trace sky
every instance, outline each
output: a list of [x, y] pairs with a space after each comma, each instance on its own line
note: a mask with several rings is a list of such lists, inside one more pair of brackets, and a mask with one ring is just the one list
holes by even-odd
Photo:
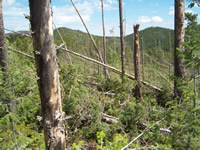
[[[150, 27], [155, 26], [163, 27], [173, 29], [174, 27], [174, 0], [123, 0], [123, 11], [124, 25], [125, 35], [131, 34], [133, 31], [133, 24], [140, 24], [140, 30]], [[5, 28], [16, 31], [23, 30], [29, 30], [30, 27], [29, 22], [24, 16], [23, 14], [29, 14], [29, 7], [28, 0], [3, 0], [3, 10], [4, 24]], [[73, 29], [80, 30], [86, 32], [86, 31], [70, 0], [52, 0], [53, 20], [57, 27], [65, 27]], [[101, 4], [101, 0], [73, 0], [76, 6], [88, 27], [89, 31], [93, 34], [98, 35], [102, 35], [102, 27]], [[108, 36], [119, 36], [120, 33], [119, 28], [119, 21], [118, 0], [104, 0], [104, 10], [106, 34]], [[187, 8], [189, 2], [185, 1], [185, 11], [193, 13], [200, 14], [200, 10], [197, 6], [191, 9]], [[200, 16], [199, 14], [198, 20], [200, 23]]]

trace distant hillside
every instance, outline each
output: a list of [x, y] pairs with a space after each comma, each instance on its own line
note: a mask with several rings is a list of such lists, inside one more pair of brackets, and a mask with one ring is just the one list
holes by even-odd
[[[167, 51], [169, 50], [169, 39], [171, 42], [171, 48], [173, 47], [174, 43], [174, 32], [173, 30], [159, 27], [151, 27], [140, 31], [140, 38], [143, 37], [144, 41], [144, 47], [145, 49], [149, 49], [155, 47], [159, 47], [159, 46], [163, 49]], [[131, 35], [127, 35], [125, 38], [129, 46], [133, 47], [132, 40], [133, 42], [133, 34], [129, 34]]]
[[[146, 49], [150, 49], [154, 47], [159, 47], [159, 46], [163, 49], [167, 51], [169, 50], [170, 40], [171, 42], [171, 48], [173, 47], [174, 43], [174, 31], [169, 29], [158, 27], [151, 27], [140, 31], [140, 38], [143, 37], [144, 41], [144, 48]], [[79, 30], [74, 30], [64, 27], [60, 27], [62, 28], [58, 28], [58, 29], [62, 36], [65, 41], [69, 47], [74, 48], [78, 48], [92, 46], [92, 44], [87, 34], [88, 33], [83, 32]], [[107, 41], [108, 45], [113, 45], [114, 42], [115, 44], [115, 46], [118, 47], [120, 46], [120, 42], [119, 37], [107, 37]], [[125, 36], [126, 46], [127, 47], [133, 47], [133, 34], [132, 34]], [[12, 42], [19, 37], [20, 38], [22, 38], [23, 37], [12, 33], [8, 33], [7, 36], [9, 41]], [[61, 41], [58, 33], [57, 30], [54, 30], [54, 38], [57, 44], [59, 44]], [[102, 37], [100, 36], [94, 36], [94, 37], [97, 42], [98, 43], [102, 43]], [[22, 33], [27, 34], [30, 32], [24, 31], [19, 31]]]

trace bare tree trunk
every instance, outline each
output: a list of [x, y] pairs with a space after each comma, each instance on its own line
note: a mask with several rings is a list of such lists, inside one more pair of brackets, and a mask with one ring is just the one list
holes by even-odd
[[144, 45], [143, 40], [143, 36], [141, 39], [141, 44], [142, 58], [142, 75], [144, 81], [144, 47], [143, 43]]
[[[7, 73], [8, 69], [8, 54], [6, 44], [4, 29], [3, 17], [2, 10], [2, 0], [0, 0], [0, 63], [1, 69], [3, 73]], [[4, 74], [4, 80], [6, 80], [6, 76]]]
[[125, 54], [124, 39], [123, 24], [123, 11], [122, 6], [123, 8], [122, 0], [119, 0], [119, 10], [120, 24], [120, 34], [121, 48], [121, 56], [122, 70], [122, 80], [125, 74]]
[[[103, 50], [104, 48], [103, 55], [104, 63], [106, 64], [107, 63], [106, 58], [106, 41], [105, 30], [104, 17], [104, 2], [105, 1], [101, 0], [102, 4], [102, 21], [103, 35]], [[104, 69], [104, 75], [107, 79], [107, 74], [105, 66]]]
[[140, 102], [143, 101], [142, 92], [141, 93], [140, 82], [140, 59], [139, 44], [139, 24], [138, 24], [134, 26], [134, 59], [135, 73], [136, 85], [135, 90], [135, 94], [136, 100], [137, 98]]
[[178, 49], [183, 51], [184, 49], [183, 45], [181, 44], [184, 42], [185, 30], [185, 26], [184, 28], [185, 22], [184, 24], [185, 20], [184, 4], [184, 0], [175, 0], [175, 39], [174, 56], [174, 74], [176, 78], [174, 81], [174, 96], [178, 98], [178, 102], [179, 104], [182, 103], [183, 97], [184, 99], [183, 91], [178, 88], [178, 83], [179, 85], [182, 81], [183, 83], [184, 73], [184, 67], [181, 59], [179, 56], [179, 54]]
[[56, 50], [54, 45], [53, 36], [52, 21], [51, 0], [40, 0], [42, 1], [34, 0], [29, 0], [30, 12], [30, 18], [33, 42], [35, 58], [38, 77], [39, 77], [38, 83], [42, 108], [43, 120], [43, 124], [45, 139], [46, 149], [51, 150], [64, 150], [66, 145], [65, 135], [64, 114], [62, 110], [62, 104], [61, 99], [60, 86], [58, 68], [56, 53]]

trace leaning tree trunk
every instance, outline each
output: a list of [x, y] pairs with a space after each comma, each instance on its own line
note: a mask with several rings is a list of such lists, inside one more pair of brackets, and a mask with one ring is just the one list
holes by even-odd
[[185, 22], [184, 4], [184, 0], [175, 0], [175, 39], [174, 56], [174, 74], [176, 79], [174, 81], [174, 96], [178, 98], [178, 103], [181, 103], [183, 99], [183, 92], [180, 88], [179, 90], [178, 84], [182, 83], [183, 82], [184, 74], [184, 67], [181, 59], [179, 56], [179, 52], [177, 51], [182, 50], [183, 52], [184, 48], [182, 44], [184, 41], [185, 31], [184, 24], [185, 26], [184, 20]]
[[62, 110], [62, 106], [60, 88], [58, 68], [56, 53], [56, 50], [54, 45], [53, 36], [52, 21], [51, 0], [29, 0], [30, 12], [30, 19], [32, 34], [34, 50], [36, 65], [37, 70], [37, 74], [39, 78], [38, 83], [39, 89], [42, 108], [43, 123], [44, 133], [45, 139], [46, 149], [55, 150], [64, 150], [66, 145], [65, 135], [64, 114]]
[[122, 71], [122, 80], [125, 74], [125, 51], [124, 38], [123, 23], [123, 11], [122, 6], [123, 8], [122, 1], [123, 0], [119, 0], [119, 10], [120, 24], [120, 34], [121, 48], [121, 57]]
[[140, 102], [143, 101], [142, 92], [141, 93], [140, 82], [140, 59], [139, 44], [139, 24], [138, 24], [134, 26], [134, 59], [135, 77], [136, 81], [135, 94], [136, 99], [140, 101]]

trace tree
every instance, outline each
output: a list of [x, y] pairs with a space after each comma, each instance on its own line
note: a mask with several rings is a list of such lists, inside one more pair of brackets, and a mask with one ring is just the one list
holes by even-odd
[[122, 6], [123, 8], [122, 4], [122, 0], [119, 0], [119, 11], [120, 25], [120, 34], [121, 48], [121, 57], [122, 71], [122, 79], [124, 77], [125, 73], [125, 50], [124, 39], [123, 24], [123, 10]]
[[180, 85], [183, 81], [184, 75], [184, 67], [182, 61], [182, 60], [179, 55], [180, 53], [180, 51], [184, 51], [184, 48], [182, 44], [184, 42], [185, 30], [185, 19], [184, 4], [184, 0], [175, 0], [175, 39], [174, 56], [174, 73], [175, 77], [174, 84], [174, 96], [177, 97], [178, 97], [178, 103], [181, 103], [183, 99], [183, 92], [179, 87], [179, 83]]
[[62, 104], [61, 99], [60, 86], [58, 68], [56, 53], [56, 51], [53, 39], [52, 19], [51, 2], [50, 0], [44, 0], [40, 1], [36, 0], [29, 0], [30, 12], [30, 19], [32, 34], [34, 50], [36, 64], [37, 74], [39, 78], [38, 83], [39, 89], [42, 108], [43, 124], [45, 140], [46, 149], [55, 150], [64, 150], [66, 145], [65, 136], [64, 114], [62, 110]]
[[134, 61], [135, 75], [136, 83], [135, 92], [136, 100], [137, 98], [140, 102], [143, 101], [142, 93], [140, 87], [140, 59], [139, 44], [139, 24], [138, 24], [134, 26]]
[[200, 65], [200, 27], [198, 24], [197, 19], [198, 15], [196, 14], [188, 13], [184, 14], [186, 15], [187, 24], [186, 31], [186, 36], [184, 44], [185, 48], [184, 57], [184, 61], [186, 65], [186, 67], [192, 67], [193, 71], [192, 77], [194, 82], [193, 81], [194, 89], [194, 107], [196, 107], [197, 94], [196, 85], [196, 71], [199, 69]]
[[[2, 0], [0, 0], [0, 63], [1, 69], [3, 73], [7, 73], [8, 69], [8, 54], [6, 44], [4, 29], [3, 17], [2, 10]], [[5, 75], [4, 78], [6, 79]]]
[[[105, 30], [104, 17], [104, 2], [105, 1], [101, 0], [102, 4], [102, 20], [103, 34], [103, 50], [104, 48], [103, 55], [104, 62], [106, 65], [107, 60], [106, 62], [106, 41]], [[104, 74], [106, 78], [107, 76], [106, 69], [104, 66]]]
[[188, 7], [191, 8], [195, 6], [196, 3], [199, 7], [200, 5], [200, 0], [188, 0], [190, 3]]

